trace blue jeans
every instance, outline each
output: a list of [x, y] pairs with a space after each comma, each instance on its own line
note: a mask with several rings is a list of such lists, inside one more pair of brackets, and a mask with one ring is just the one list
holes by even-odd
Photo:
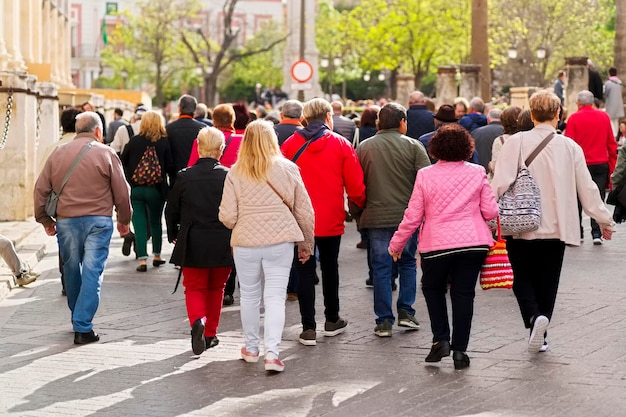
[[92, 330], [93, 326], [92, 321], [99, 305], [100, 297], [100, 290], [104, 270], [109, 252], [109, 246], [113, 231], [112, 217], [102, 216], [85, 216], [72, 218], [58, 219], [56, 227], [63, 266], [68, 305], [71, 311], [74, 331], [86, 333]]
[[[373, 228], [367, 229], [372, 270], [373, 274], [374, 294], [374, 311], [377, 317], [376, 323], [380, 323], [384, 320], [388, 320], [393, 323], [395, 319], [392, 310], [392, 280], [393, 259], [388, 253], [388, 247], [391, 239], [397, 228]], [[413, 316], [415, 312], [413, 305], [416, 299], [416, 261], [415, 254], [417, 250], [417, 230], [404, 247], [401, 258], [397, 262], [399, 281], [399, 290], [397, 302], [397, 311], [404, 310]]]

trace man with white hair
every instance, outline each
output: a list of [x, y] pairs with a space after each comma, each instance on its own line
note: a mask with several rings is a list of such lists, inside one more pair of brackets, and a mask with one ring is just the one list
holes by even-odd
[[420, 91], [416, 90], [409, 95], [409, 107], [407, 110], [407, 129], [406, 136], [416, 139], [419, 139], [422, 135], [435, 130], [434, 114], [426, 108], [426, 96]]
[[488, 172], [488, 165], [491, 160], [492, 154], [493, 141], [504, 133], [503, 128], [500, 122], [500, 118], [502, 110], [498, 108], [492, 108], [487, 115], [487, 125], [476, 129], [471, 132], [471, 135], [475, 142], [475, 149], [478, 154], [479, 164], [483, 166]]
[[303, 128], [301, 122], [302, 118], [303, 104], [297, 100], [287, 100], [282, 105], [280, 113], [281, 120], [279, 124], [275, 125], [274, 128], [278, 138], [279, 145], [281, 145], [295, 132]]
[[483, 100], [479, 97], [474, 97], [469, 101], [470, 106], [469, 107], [466, 115], [459, 120], [459, 124], [466, 128], [470, 133], [474, 130], [480, 127], [487, 125], [487, 119], [484, 114], [485, 105]]
[[[593, 108], [594, 96], [592, 92], [587, 90], [581, 90], [577, 96], [577, 102], [578, 110], [569, 117], [564, 135], [572, 139], [582, 147], [587, 166], [603, 200], [605, 196], [605, 191], [616, 165], [617, 157], [617, 143], [613, 134], [610, 119], [606, 112]], [[592, 217], [591, 222], [591, 232], [594, 245], [602, 245], [602, 231], [597, 222]], [[584, 238], [582, 222], [582, 210], [580, 201], [578, 202], [581, 234], [581, 242]]]
[[[64, 271], [67, 300], [71, 313], [75, 344], [84, 344], [99, 341], [99, 335], [93, 331], [93, 318], [100, 302], [100, 289], [109, 252], [109, 247], [113, 229], [112, 215], [114, 207], [117, 213], [117, 229], [120, 235], [128, 234], [131, 217], [130, 189], [125, 177], [120, 159], [112, 149], [103, 144], [103, 128], [101, 120], [96, 113], [88, 111], [76, 116], [76, 136], [73, 141], [55, 150], [50, 156], [36, 182], [34, 193], [34, 208], [36, 221], [41, 223], [49, 236], [57, 235]], [[53, 219], [46, 211], [48, 198], [54, 190], [59, 196], [57, 209]]]

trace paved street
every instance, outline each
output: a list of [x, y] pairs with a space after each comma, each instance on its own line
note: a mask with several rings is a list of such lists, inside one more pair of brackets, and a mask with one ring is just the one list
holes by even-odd
[[[197, 358], [191, 353], [183, 290], [171, 295], [178, 272], [170, 264], [138, 274], [135, 259], [121, 256], [121, 238], [114, 237], [102, 292], [102, 301], [94, 323], [102, 341], [75, 347], [65, 298], [61, 296], [55, 239], [46, 238], [48, 254], [34, 267], [44, 275], [28, 288], [15, 288], [0, 303], [0, 415], [17, 416], [440, 416], [524, 417], [529, 416], [626, 416], [626, 258], [626, 225], [620, 225], [613, 241], [594, 248], [589, 237], [581, 248], [568, 248], [554, 317], [549, 330], [550, 351], [533, 355], [526, 353], [527, 335], [511, 290], [477, 290], [474, 323], [468, 353], [472, 361], [469, 369], [455, 372], [451, 357], [432, 367], [423, 362], [432, 341], [422, 293], [417, 296], [417, 317], [423, 327], [415, 333], [394, 329], [393, 338], [377, 338], [373, 333], [372, 290], [365, 287], [366, 270], [365, 251], [354, 248], [358, 238], [354, 223], [348, 223], [340, 254], [342, 315], [351, 322], [347, 332], [331, 339], [318, 336], [317, 347], [305, 347], [296, 342], [300, 329], [297, 302], [289, 302], [281, 356], [287, 366], [283, 374], [265, 375], [262, 362], [250, 365], [238, 359], [242, 340], [238, 302], [224, 309], [219, 331], [220, 345]], [[318, 290], [318, 326], [323, 326], [321, 286]], [[164, 255], [171, 253], [171, 246], [165, 245]]]

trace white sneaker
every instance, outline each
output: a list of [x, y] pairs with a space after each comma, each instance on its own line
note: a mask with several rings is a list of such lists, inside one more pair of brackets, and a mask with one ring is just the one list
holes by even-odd
[[540, 315], [535, 318], [530, 337], [528, 343], [528, 351], [531, 353], [535, 353], [539, 352], [544, 342], [544, 335], [548, 328], [549, 324], [549, 320], [546, 316]]
[[602, 243], [602, 238], [600, 237], [595, 237], [597, 238], [593, 238], [593, 245], [602, 245], [603, 241]]
[[246, 362], [250, 363], [254, 363], [258, 362], [259, 358], [259, 353], [255, 353], [249, 352], [245, 347], [241, 347], [241, 358]]
[[277, 355], [272, 352], [266, 352], [264, 361], [265, 371], [272, 372], [283, 372], [285, 366], [283, 362], [279, 359]]
[[544, 341], [540, 349], [539, 350], [540, 354], [541, 352], [545, 352], [548, 351], [549, 347], [548, 343], [545, 341]]

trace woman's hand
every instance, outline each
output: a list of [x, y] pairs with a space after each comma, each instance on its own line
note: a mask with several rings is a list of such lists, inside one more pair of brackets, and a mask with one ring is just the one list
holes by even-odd
[[394, 262], [398, 262], [396, 261], [401, 258], [401, 253], [394, 252], [391, 248], [388, 248], [388, 252], [391, 257], [392, 255], [392, 259], [393, 257]]
[[309, 260], [311, 253], [306, 249], [300, 249], [299, 247], [298, 252], [298, 257], [299, 261], [303, 264], [307, 262]]
[[613, 231], [609, 229], [602, 229], [602, 236], [604, 240], [611, 240], [612, 238]]

